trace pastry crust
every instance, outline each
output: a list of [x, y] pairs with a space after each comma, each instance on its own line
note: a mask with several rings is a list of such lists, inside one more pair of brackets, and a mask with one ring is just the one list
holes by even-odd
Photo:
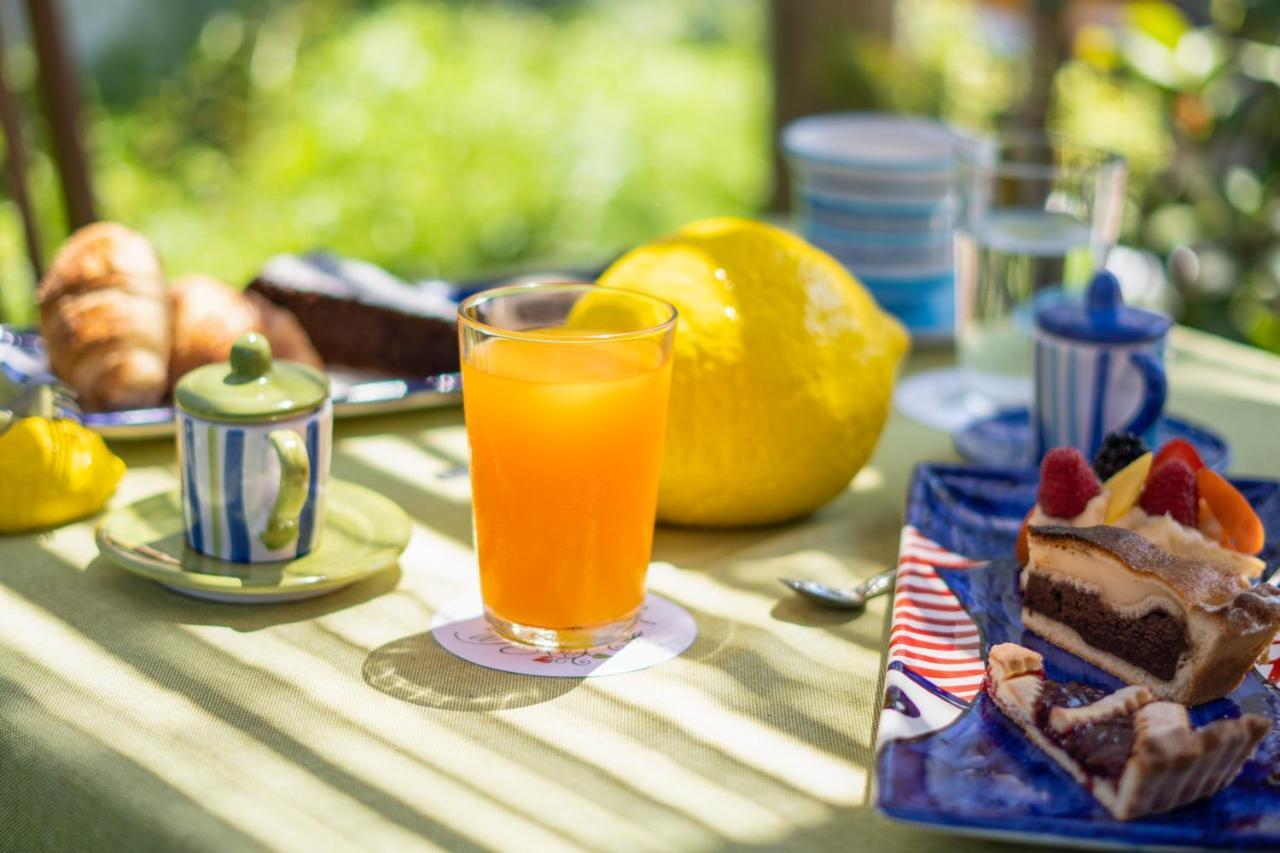
[[1155, 700], [1154, 694], [1146, 686], [1129, 686], [1117, 691], [1092, 704], [1073, 708], [1058, 707], [1051, 710], [1048, 721], [1050, 727], [1055, 733], [1064, 734], [1079, 726], [1094, 724], [1119, 716], [1128, 716], [1133, 714], [1139, 709]]
[[[1043, 673], [1022, 663], [1029, 651], [1013, 644], [1001, 644], [991, 649], [986, 690], [998, 707], [1040, 748], [1084, 786], [1116, 818], [1124, 820], [1170, 810], [1212, 795], [1231, 783], [1272, 724], [1261, 715], [1247, 714], [1235, 719], [1221, 719], [1192, 730], [1185, 706], [1155, 700], [1145, 688], [1127, 687], [1092, 703], [1072, 708], [1057, 707], [1049, 711], [1046, 729], [1037, 724], [1039, 705], [1046, 683]], [[1122, 769], [1117, 778], [1092, 774], [1063, 747], [1066, 737], [1081, 728], [1124, 719], [1132, 724], [1133, 742]]]
[[1108, 559], [1116, 561], [1129, 571], [1157, 578], [1187, 604], [1207, 609], [1231, 604], [1238, 594], [1250, 588], [1248, 582], [1237, 573], [1219, 565], [1174, 555], [1159, 548], [1142, 536], [1118, 527], [1100, 525], [1092, 527], [1032, 527], [1028, 538], [1034, 563], [1037, 544], [1043, 554], [1046, 547], [1080, 554], [1093, 559]]
[[1042, 672], [1043, 660], [1042, 656], [1032, 650], [1015, 644], [1005, 643], [992, 648], [989, 655], [989, 675], [998, 681], [1005, 682], [1024, 674], [1038, 674]]

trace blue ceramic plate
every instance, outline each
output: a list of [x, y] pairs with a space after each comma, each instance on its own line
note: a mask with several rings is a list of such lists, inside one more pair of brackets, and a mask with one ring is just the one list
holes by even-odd
[[[447, 373], [416, 377], [396, 377], [337, 367], [327, 369], [332, 385], [335, 417], [340, 418], [451, 406], [461, 401], [460, 373]], [[162, 406], [103, 413], [62, 413], [76, 418], [108, 439], [123, 441], [165, 437], [173, 435], [174, 417], [172, 406]], [[13, 384], [56, 382], [49, 372], [42, 339], [36, 333], [0, 325], [0, 372]], [[474, 292], [514, 280], [590, 281], [596, 279], [601, 267], [567, 271], [514, 273], [504, 276], [449, 285], [448, 294], [452, 301], [459, 302]]]
[[[1021, 519], [1035, 500], [1036, 471], [927, 464], [916, 469], [909, 494], [889, 643], [885, 699], [877, 734], [877, 806], [889, 818], [951, 832], [1045, 844], [1089, 846], [1280, 849], [1280, 727], [1266, 737], [1234, 783], [1213, 797], [1168, 813], [1126, 822], [1116, 821], [1077, 783], [1035, 747], [980, 692], [987, 648], [1003, 641], [1019, 642], [1043, 654], [1050, 678], [1083, 681], [1115, 690], [1116, 679], [1022, 629], [1017, 565], [1011, 555]], [[1280, 693], [1271, 682], [1280, 676], [1280, 642], [1229, 697], [1192, 708], [1194, 725], [1250, 710], [1280, 720]], [[1272, 575], [1280, 558], [1280, 482], [1241, 479], [1235, 482], [1263, 518], [1269, 544], [1262, 554]]]
[[[403, 410], [432, 408], [456, 404], [460, 400], [461, 386], [459, 373], [447, 373], [424, 377], [400, 378], [341, 368], [332, 368], [327, 371], [331, 379], [335, 417], [349, 417]], [[101, 413], [66, 413], [111, 440], [142, 440], [173, 435], [174, 415], [172, 406], [162, 406]], [[53, 381], [49, 374], [42, 341], [39, 335], [0, 326], [0, 367], [8, 379], [16, 383]]]
[[[958, 453], [968, 461], [981, 465], [1001, 467], [1030, 466], [1030, 416], [1027, 408], [1014, 408], [975, 421], [952, 435], [953, 445]], [[1225, 471], [1230, 461], [1230, 450], [1225, 440], [1214, 431], [1167, 415], [1157, 428], [1156, 448], [1175, 438], [1186, 439], [1195, 446], [1205, 464], [1219, 471]]]

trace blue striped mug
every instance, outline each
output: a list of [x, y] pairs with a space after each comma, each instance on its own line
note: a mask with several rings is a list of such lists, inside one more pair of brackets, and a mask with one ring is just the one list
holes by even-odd
[[1054, 447], [1071, 446], [1092, 459], [1107, 434], [1116, 431], [1134, 432], [1151, 446], [1167, 397], [1167, 381], [1163, 362], [1170, 321], [1161, 315], [1124, 305], [1116, 278], [1105, 271], [1094, 278], [1083, 302], [1049, 304], [1037, 310], [1034, 359], [1034, 397], [1031, 415], [1033, 463]]
[[273, 363], [265, 339], [252, 333], [235, 342], [229, 363], [202, 367], [184, 376], [175, 391], [178, 453], [184, 526], [188, 546], [203, 554], [237, 564], [288, 560], [305, 555], [317, 546], [322, 525], [332, 443], [332, 413], [327, 376], [311, 367], [287, 362]]

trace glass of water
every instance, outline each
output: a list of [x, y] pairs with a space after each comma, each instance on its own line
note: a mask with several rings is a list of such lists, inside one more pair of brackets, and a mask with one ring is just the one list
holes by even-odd
[[977, 417], [1029, 401], [1034, 310], [1048, 300], [1077, 298], [1114, 246], [1122, 219], [1127, 168], [1121, 156], [1036, 133], [1010, 133], [964, 146], [957, 154], [956, 175], [959, 206], [955, 247], [957, 302], [957, 350], [966, 378], [965, 406]]

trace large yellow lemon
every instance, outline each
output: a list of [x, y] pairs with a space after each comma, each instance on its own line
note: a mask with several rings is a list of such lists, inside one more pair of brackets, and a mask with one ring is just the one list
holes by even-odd
[[895, 374], [909, 342], [901, 325], [879, 308], [868, 293], [836, 260], [794, 235], [762, 223], [731, 217], [692, 223], [664, 239], [633, 250], [614, 263], [600, 278], [599, 285], [645, 292], [673, 303], [679, 311], [670, 412], [658, 507], [659, 521], [696, 526], [738, 526], [778, 522], [808, 513], [840, 494], [873, 452], [890, 407]]

